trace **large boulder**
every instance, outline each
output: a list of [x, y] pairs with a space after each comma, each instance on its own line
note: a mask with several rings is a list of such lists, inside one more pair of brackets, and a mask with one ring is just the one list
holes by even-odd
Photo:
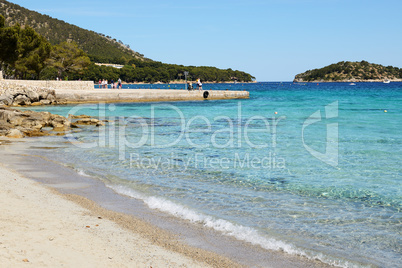
[[13, 105], [16, 106], [21, 106], [30, 105], [31, 103], [31, 102], [30, 98], [26, 95], [18, 95], [14, 98], [13, 103]]
[[29, 99], [31, 103], [34, 102], [38, 102], [40, 96], [38, 92], [33, 90], [26, 90], [26, 95], [28, 99]]
[[3, 94], [5, 95], [0, 95], [0, 105], [5, 105], [9, 106], [13, 104], [13, 97], [9, 95]]

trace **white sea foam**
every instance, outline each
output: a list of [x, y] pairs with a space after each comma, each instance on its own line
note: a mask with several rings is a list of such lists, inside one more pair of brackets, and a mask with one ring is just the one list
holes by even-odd
[[87, 174], [84, 170], [78, 169], [76, 169], [76, 171], [80, 176], [89, 177], [93, 177], [91, 175]]
[[[160, 197], [148, 196], [140, 193], [128, 187], [121, 185], [108, 185], [107, 186], [120, 194], [144, 201], [145, 204], [151, 209], [156, 209], [182, 219], [195, 223], [204, 225], [206, 227], [211, 228], [222, 233], [222, 234], [236, 238], [236, 239], [260, 246], [265, 249], [285, 252], [289, 254], [301, 256], [311, 260], [318, 260], [337, 267], [360, 268], [363, 267], [349, 262], [331, 258], [321, 253], [297, 249], [295, 246], [273, 238], [268, 238], [258, 233], [258, 231], [252, 228], [232, 223], [222, 219], [215, 218], [193, 210], [182, 205], [177, 204], [169, 200]], [[74, 170], [80, 175], [87, 177], [93, 177], [81, 169], [73, 167]]]
[[264, 237], [256, 230], [252, 228], [232, 223], [223, 219], [219, 219], [197, 212], [182, 205], [177, 204], [164, 198], [149, 196], [139, 193], [129, 188], [119, 185], [107, 185], [120, 194], [142, 200], [146, 203], [149, 208], [159, 210], [188, 221], [199, 224], [202, 224], [206, 227], [211, 228], [224, 234], [249, 243], [260, 246], [265, 249], [285, 252], [289, 254], [301, 256], [313, 260], [319, 260], [328, 264], [340, 267], [359, 267], [347, 262], [331, 258], [320, 253], [301, 250], [292, 245], [276, 239]]

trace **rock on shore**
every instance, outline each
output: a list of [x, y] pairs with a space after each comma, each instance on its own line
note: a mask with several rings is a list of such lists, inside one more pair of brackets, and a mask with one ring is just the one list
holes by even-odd
[[14, 106], [37, 105], [43, 105], [56, 104], [56, 95], [55, 90], [52, 89], [29, 86], [14, 84], [4, 82], [0, 84], [0, 105]]
[[62, 116], [53, 114], [46, 112], [22, 111], [5, 107], [0, 107], [0, 136], [5, 136], [13, 138], [21, 138], [27, 136], [40, 136], [49, 135], [49, 132], [42, 128], [49, 128], [50, 130], [63, 132], [71, 128], [72, 125], [68, 119]]
[[0, 107], [0, 136], [5, 136], [11, 138], [22, 138], [26, 136], [30, 137], [35, 136], [42, 136], [63, 134], [72, 128], [76, 128], [80, 125], [93, 125], [98, 127], [104, 125], [103, 121], [86, 116], [80, 116], [79, 119], [74, 122], [70, 122], [78, 117], [71, 116], [68, 118], [47, 112], [23, 111], [6, 107]]
[[73, 115], [69, 114], [68, 118], [71, 122], [71, 120], [75, 120], [75, 122], [73, 124], [74, 126], [79, 125], [94, 125], [98, 127], [100, 126], [104, 126], [106, 120], [102, 121], [99, 120], [87, 115]]
[[20, 84], [11, 84], [7, 83], [0, 83], [0, 136], [6, 136], [12, 138], [22, 138], [26, 136], [40, 136], [62, 134], [67, 131], [80, 125], [89, 125], [102, 126], [105, 124], [97, 119], [92, 118], [88, 116], [79, 116], [75, 118], [74, 116], [65, 117], [47, 112], [22, 111], [6, 107], [9, 106], [21, 106], [40, 105], [59, 104], [56, 98], [55, 90], [51, 89], [32, 86], [28, 86]]

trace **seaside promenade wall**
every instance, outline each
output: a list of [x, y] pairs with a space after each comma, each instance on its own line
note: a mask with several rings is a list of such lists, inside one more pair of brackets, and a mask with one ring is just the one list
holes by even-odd
[[34, 87], [54, 89], [64, 89], [71, 90], [69, 89], [80, 90], [94, 90], [94, 82], [92, 81], [71, 81], [37, 80], [19, 80], [1, 79], [0, 77], [0, 83], [2, 84], [13, 85], [23, 85], [29, 87]]

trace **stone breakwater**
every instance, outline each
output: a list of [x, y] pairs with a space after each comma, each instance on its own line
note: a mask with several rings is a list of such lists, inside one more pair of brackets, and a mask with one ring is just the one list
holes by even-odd
[[0, 84], [0, 105], [14, 106], [37, 105], [44, 105], [55, 104], [57, 103], [55, 90], [51, 89], [33, 86], [28, 86], [21, 84], [16, 84], [5, 82], [4, 83], [4, 79]]
[[72, 91], [94, 91], [94, 83], [91, 81], [52, 81], [30, 80], [8, 80], [0, 79], [0, 105], [15, 106], [43, 105], [56, 104], [64, 104], [57, 95], [56, 90], [65, 91], [63, 90]]
[[34, 87], [54, 89], [58, 89], [85, 90], [94, 90], [94, 82], [92, 81], [66, 81], [44, 80], [20, 80], [2, 79], [4, 80], [0, 80], [0, 84], [5, 83], [9, 85], [23, 85], [27, 87]]

